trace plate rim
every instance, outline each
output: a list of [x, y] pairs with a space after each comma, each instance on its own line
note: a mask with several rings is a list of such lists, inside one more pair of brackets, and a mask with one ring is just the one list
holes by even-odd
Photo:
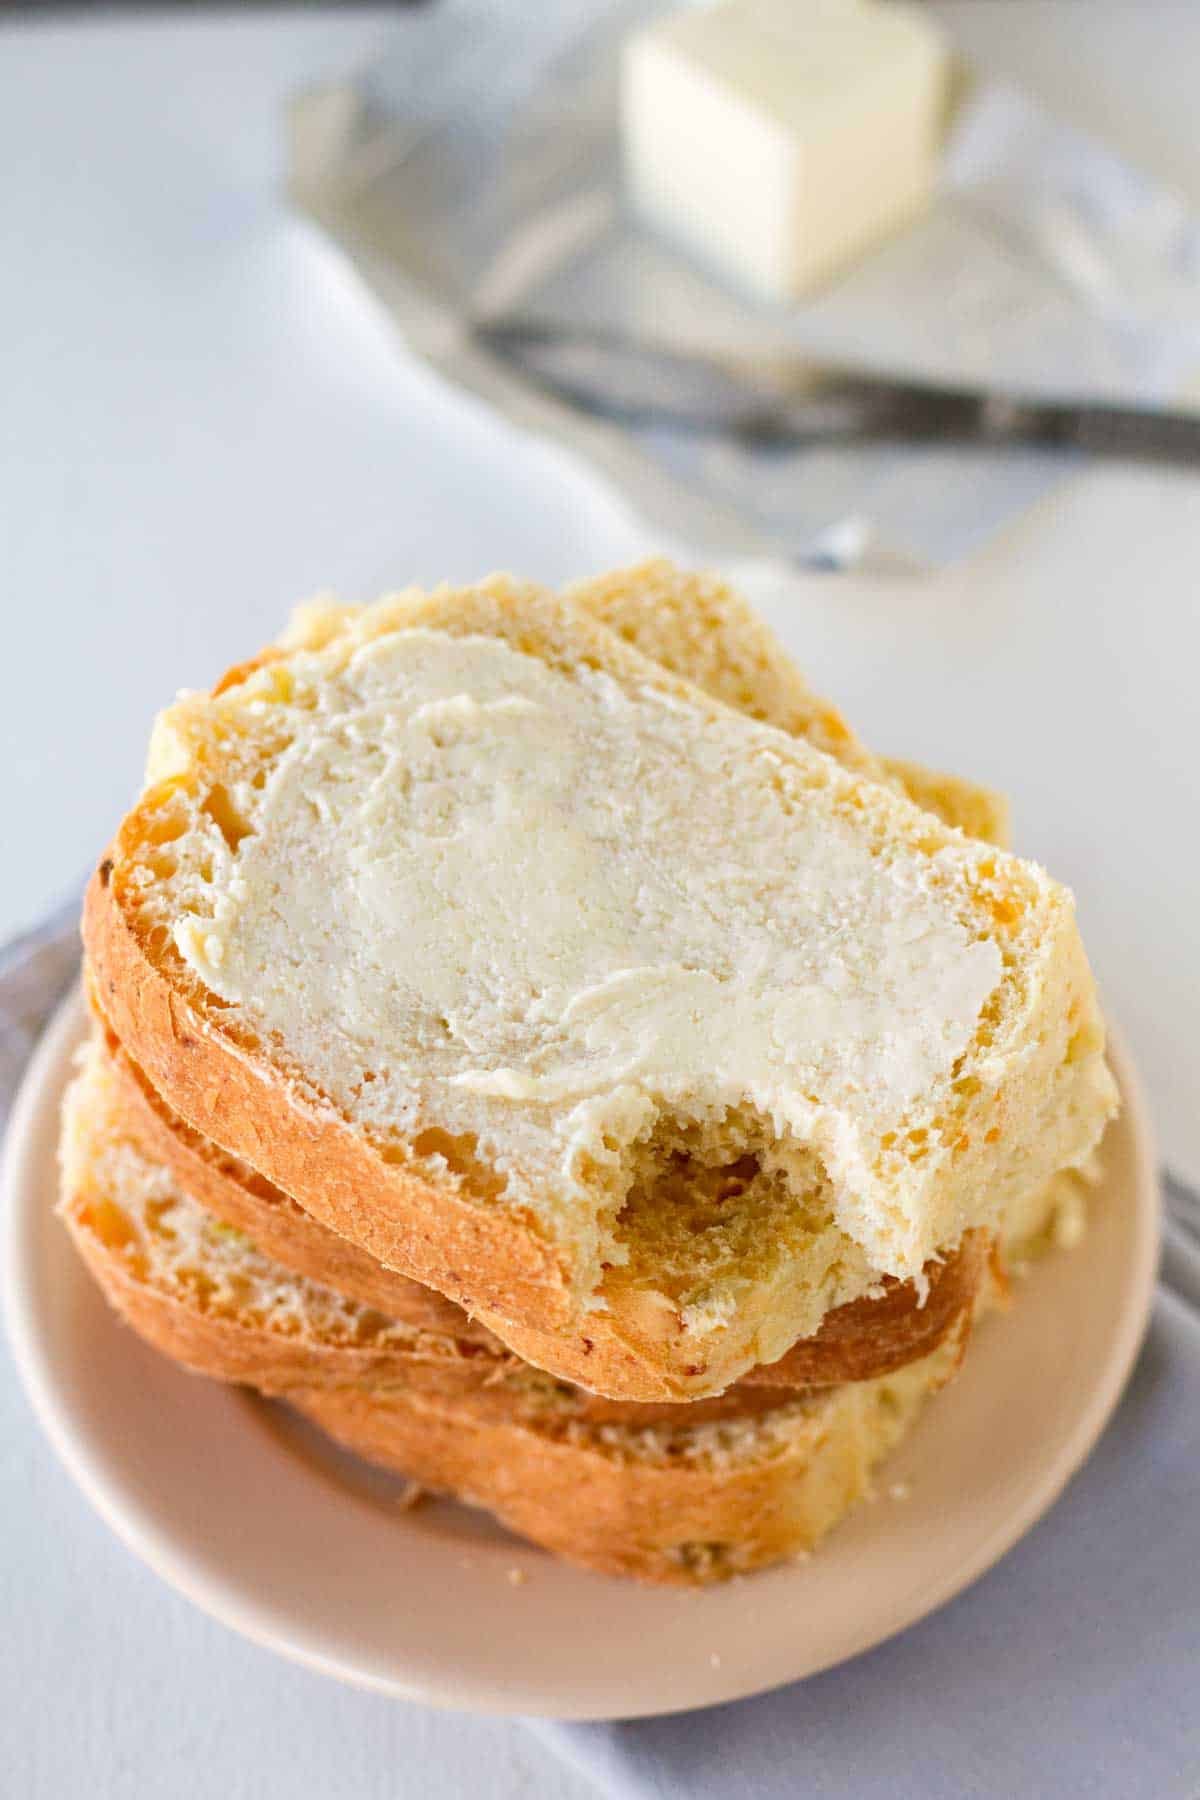
[[[371, 1692], [445, 1709], [463, 1709], [464, 1697], [427, 1678], [406, 1679], [402, 1671], [379, 1672], [288, 1632], [288, 1621], [197, 1563], [196, 1553], [150, 1512], [92, 1449], [72, 1410], [37, 1317], [34, 1281], [27, 1279], [36, 1223], [33, 1209], [22, 1199], [38, 1174], [38, 1122], [54, 1090], [62, 1088], [87, 1019], [81, 986], [77, 982], [59, 1003], [34, 1049], [10, 1112], [0, 1164], [0, 1197], [4, 1210], [0, 1291], [10, 1350], [35, 1417], [65, 1471], [121, 1543], [172, 1589], [206, 1614], [256, 1645], [307, 1669]], [[645, 1696], [621, 1714], [576, 1701], [539, 1709], [539, 1718], [569, 1720], [656, 1717], [751, 1697], [850, 1661], [930, 1616], [982, 1577], [1048, 1512], [1086, 1461], [1124, 1393], [1149, 1325], [1162, 1244], [1155, 1140], [1139, 1075], [1119, 1033], [1108, 1021], [1108, 1054], [1119, 1084], [1131, 1148], [1138, 1219], [1123, 1309], [1112, 1337], [1104, 1375], [1062, 1441], [1052, 1474], [1031, 1483], [1011, 1511], [941, 1580], [930, 1581], [916, 1610], [899, 1600], [856, 1646], [807, 1663], [802, 1672], [765, 1682], [755, 1676], [718, 1697], [707, 1692], [693, 1700], [663, 1704]], [[530, 1715], [527, 1695], [511, 1700], [496, 1689], [470, 1692], [468, 1710], [500, 1716]]]

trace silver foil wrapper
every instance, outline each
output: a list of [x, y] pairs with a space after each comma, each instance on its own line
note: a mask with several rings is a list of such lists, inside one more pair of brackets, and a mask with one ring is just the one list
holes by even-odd
[[599, 466], [662, 536], [714, 556], [770, 552], [817, 564], [844, 564], [872, 555], [919, 566], [959, 559], [1063, 476], [1062, 457], [939, 445], [750, 445], [722, 432], [613, 424], [552, 397], [472, 337], [472, 321], [497, 315], [595, 325], [703, 351], [790, 351], [945, 380], [1143, 399], [1170, 395], [1200, 363], [1200, 229], [1174, 198], [1013, 91], [965, 79], [945, 147], [940, 193], [931, 213], [802, 305], [775, 308], [738, 293], [633, 219], [623, 197], [617, 111], [619, 54], [626, 35], [661, 9], [640, 0], [561, 0], [535, 7], [446, 0], [399, 17], [390, 53], [355, 77], [297, 96], [289, 117], [289, 180], [294, 199], [340, 243], [420, 354], [519, 422], [569, 443]]

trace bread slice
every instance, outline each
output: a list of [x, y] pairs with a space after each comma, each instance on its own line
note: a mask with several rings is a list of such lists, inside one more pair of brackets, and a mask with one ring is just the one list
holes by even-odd
[[513, 1348], [616, 1398], [659, 1399], [711, 1394], [816, 1330], [827, 1311], [872, 1290], [880, 1272], [911, 1279], [936, 1252], [1090, 1149], [1113, 1103], [1098, 1012], [1068, 896], [1039, 870], [964, 840], [906, 802], [777, 731], [732, 715], [551, 596], [496, 580], [471, 590], [399, 598], [364, 612], [322, 648], [280, 651], [171, 710], [163, 733], [175, 770], [146, 790], [90, 887], [85, 932], [106, 1015], [154, 1085], [191, 1124], [258, 1168], [327, 1225], [475, 1310]]
[[[846, 767], [899, 791], [952, 827], [1004, 849], [1010, 843], [1010, 816], [1007, 798], [993, 789], [907, 761], [879, 757], [868, 749], [838, 709], [813, 689], [772, 630], [727, 581], [712, 572], [683, 570], [662, 557], [579, 583], [566, 590], [567, 598], [634, 648], [738, 711], [804, 739]], [[300, 642], [308, 632], [333, 633], [353, 610], [314, 606], [298, 609], [294, 641]]]
[[[484, 1349], [494, 1358], [507, 1354], [501, 1340], [444, 1297], [382, 1265], [317, 1222], [251, 1168], [218, 1149], [171, 1112], [109, 1032], [98, 1023], [89, 1062], [92, 1095], [103, 1089], [109, 1135], [118, 1135], [146, 1161], [169, 1173], [182, 1191], [221, 1222], [249, 1236], [256, 1248], [287, 1268], [414, 1329], [438, 1333]], [[947, 1339], [964, 1342], [990, 1269], [989, 1234], [973, 1230], [945, 1259], [929, 1265], [925, 1296], [919, 1298], [912, 1283], [887, 1282], [880, 1297], [860, 1300], [831, 1311], [814, 1337], [800, 1341], [778, 1361], [749, 1371], [729, 1392], [731, 1396], [749, 1387], [798, 1388], [829, 1386], [891, 1372], [931, 1352]], [[101, 1100], [92, 1097], [91, 1112], [101, 1111]], [[637, 1416], [639, 1403], [624, 1403]]]
[[948, 1346], [892, 1375], [798, 1399], [759, 1415], [694, 1424], [640, 1427], [575, 1423], [560, 1429], [461, 1418], [453, 1406], [434, 1407], [414, 1394], [377, 1400], [357, 1389], [293, 1391], [288, 1400], [346, 1448], [374, 1462], [489, 1511], [513, 1531], [570, 1561], [604, 1573], [675, 1585], [708, 1585], [810, 1552], [870, 1490], [874, 1472], [912, 1426], [924, 1403], [953, 1366], [953, 1349]]
[[286, 1398], [348, 1446], [427, 1485], [487, 1507], [522, 1534], [588, 1566], [664, 1581], [704, 1583], [811, 1547], [866, 1488], [872, 1467], [900, 1436], [926, 1396], [953, 1372], [962, 1350], [958, 1338], [893, 1376], [797, 1397], [764, 1390], [683, 1406], [638, 1406], [600, 1400], [484, 1348], [398, 1325], [272, 1263], [241, 1232], [219, 1224], [125, 1135], [118, 1085], [96, 1042], [87, 1051], [64, 1108], [62, 1212], [80, 1252], [114, 1308], [154, 1347], [197, 1372]]

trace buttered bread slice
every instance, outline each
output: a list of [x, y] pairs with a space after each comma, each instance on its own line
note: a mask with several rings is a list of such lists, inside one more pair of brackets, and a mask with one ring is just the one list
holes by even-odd
[[473, 590], [401, 597], [364, 611], [318, 647], [281, 648], [165, 714], [151, 783], [90, 886], [85, 933], [104, 1011], [137, 1064], [181, 1116], [372, 1254], [468, 1306], [518, 1352], [533, 1335], [541, 1364], [613, 1396], [648, 1400], [716, 1393], [888, 1276], [917, 1277], [927, 1259], [1090, 1150], [1113, 1104], [1096, 1001], [1068, 895], [1039, 869], [961, 837], [900, 797], [780, 731], [733, 714], [552, 596], [495, 579]]

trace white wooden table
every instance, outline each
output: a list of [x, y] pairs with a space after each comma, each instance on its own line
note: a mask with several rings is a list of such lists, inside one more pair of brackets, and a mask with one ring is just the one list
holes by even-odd
[[[202, 682], [272, 632], [290, 602], [323, 584], [356, 598], [401, 581], [470, 576], [496, 564], [559, 580], [634, 549], [634, 534], [583, 475], [547, 464], [531, 512], [527, 461], [509, 455], [502, 427], [409, 362], [325, 246], [279, 202], [279, 103], [294, 84], [354, 64], [387, 38], [384, 11], [0, 23], [0, 722], [6, 805], [0, 940], [74, 886], [135, 786], [149, 715], [179, 684]], [[1100, 974], [1147, 1075], [1169, 1159], [1200, 1180], [1192, 1016], [1200, 999], [1200, 840], [1192, 749], [1200, 639], [1200, 481], [1112, 468], [1083, 474], [966, 568], [898, 594], [857, 580], [811, 592], [803, 623], [808, 665], [841, 698], [872, 661], [890, 670], [854, 710], [866, 734], [888, 749], [944, 761], [969, 742], [972, 771], [1013, 791], [1023, 844], [1075, 884]], [[518, 1725], [439, 1715], [348, 1692], [277, 1662], [201, 1618], [120, 1550], [56, 1468], [4, 1362], [0, 1367], [0, 1759], [13, 1795], [335, 1796], [579, 1796], [585, 1789]], [[1193, 87], [1200, 56], [1200, 9], [1182, 0], [1150, 7], [1093, 0], [951, 0], [940, 7], [964, 42], [1200, 198]], [[1016, 684], [1008, 716], [996, 701], [1003, 677]]]

